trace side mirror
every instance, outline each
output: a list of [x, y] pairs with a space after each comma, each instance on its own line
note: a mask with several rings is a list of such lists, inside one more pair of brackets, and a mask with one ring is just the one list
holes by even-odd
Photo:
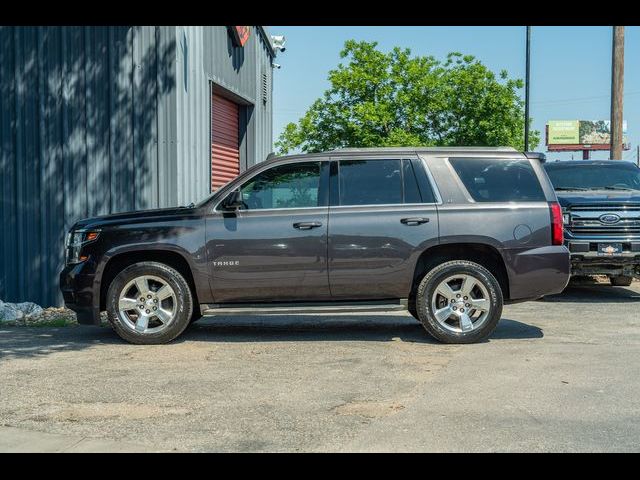
[[246, 207], [243, 197], [243, 192], [239, 189], [231, 192], [226, 198], [223, 204], [223, 208], [226, 210], [238, 210], [243, 207]]

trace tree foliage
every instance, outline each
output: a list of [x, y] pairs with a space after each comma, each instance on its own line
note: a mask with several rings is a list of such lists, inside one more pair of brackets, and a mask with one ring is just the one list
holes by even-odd
[[[409, 49], [395, 48], [386, 54], [377, 48], [377, 42], [348, 40], [339, 55], [349, 63], [339, 65], [329, 72], [330, 88], [315, 102], [298, 122], [288, 124], [275, 145], [281, 154], [295, 151], [316, 152], [345, 147], [410, 146], [512, 146], [520, 150], [524, 148], [524, 104], [517, 92], [524, 86], [521, 79], [510, 79], [504, 70], [497, 76], [473, 56], [452, 51], [443, 62], [431, 56], [412, 56]], [[539, 131], [530, 131], [530, 149], [535, 148], [540, 141]]]

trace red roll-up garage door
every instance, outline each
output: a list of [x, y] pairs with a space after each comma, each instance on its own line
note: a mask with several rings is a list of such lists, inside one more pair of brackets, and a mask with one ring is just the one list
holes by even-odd
[[231, 180], [239, 174], [239, 109], [238, 105], [227, 99], [216, 94], [212, 94], [211, 117], [211, 189], [214, 190]]

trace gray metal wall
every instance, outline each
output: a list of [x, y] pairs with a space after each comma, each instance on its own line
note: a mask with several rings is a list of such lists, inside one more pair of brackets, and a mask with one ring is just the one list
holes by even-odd
[[[234, 46], [226, 27], [176, 26], [177, 50], [177, 68], [176, 73], [178, 122], [178, 202], [184, 204], [201, 199], [210, 192], [210, 98], [212, 85], [219, 92], [244, 106], [241, 110], [241, 130], [245, 131], [241, 143], [241, 171], [254, 164], [264, 160], [272, 150], [272, 73], [270, 49], [256, 27], [251, 27], [251, 35], [243, 48]], [[267, 103], [262, 101], [262, 72], [267, 75]], [[203, 158], [208, 158], [209, 162], [203, 162]]]
[[[44, 305], [61, 305], [57, 277], [63, 266], [63, 245], [65, 233], [75, 221], [85, 217], [130, 210], [176, 205], [199, 199], [208, 193], [210, 156], [209, 119], [209, 82], [224, 70], [225, 59], [210, 42], [222, 42], [224, 52], [227, 48], [226, 27], [146, 27], [0, 27], [0, 221], [0, 299], [7, 301], [34, 301]], [[244, 55], [256, 55], [241, 68], [238, 78], [220, 76], [228, 88], [236, 88], [249, 101], [255, 101], [257, 88], [256, 73], [251, 71], [252, 64], [269, 62], [265, 51], [258, 55], [257, 46], [261, 40], [252, 26], [252, 35]], [[270, 95], [267, 112], [260, 112], [259, 120], [269, 122], [246, 148], [256, 153], [249, 162], [263, 159], [271, 149]]]

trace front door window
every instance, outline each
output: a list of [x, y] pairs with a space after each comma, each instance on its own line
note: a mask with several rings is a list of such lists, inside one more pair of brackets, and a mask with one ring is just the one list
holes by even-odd
[[317, 207], [319, 197], [321, 162], [306, 162], [280, 165], [267, 170], [257, 175], [241, 187], [244, 201], [248, 210], [298, 208]]

